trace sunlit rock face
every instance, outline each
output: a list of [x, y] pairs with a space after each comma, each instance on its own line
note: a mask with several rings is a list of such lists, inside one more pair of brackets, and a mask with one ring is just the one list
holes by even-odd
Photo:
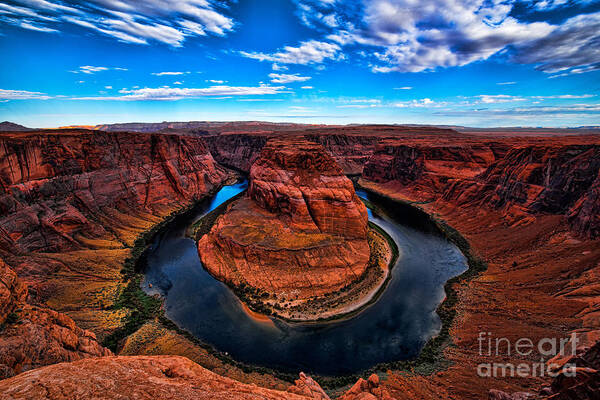
[[295, 229], [307, 232], [332, 234], [347, 237], [366, 238], [367, 216], [366, 209], [363, 203], [358, 199], [351, 181], [343, 175], [342, 171], [333, 158], [318, 144], [299, 139], [291, 141], [271, 140], [263, 150], [260, 156], [251, 168], [249, 194], [250, 198], [261, 207], [282, 217]]
[[307, 298], [337, 290], [358, 279], [365, 270], [369, 259], [369, 247], [366, 239], [368, 218], [366, 209], [356, 194], [351, 181], [344, 176], [341, 169], [321, 145], [300, 139], [275, 140], [268, 142], [251, 168], [248, 194], [230, 206], [226, 213], [217, 220], [210, 233], [199, 240], [199, 253], [207, 269], [217, 278], [236, 285], [245, 284], [272, 294], [298, 299]]
[[[429, 201], [442, 198], [459, 206], [472, 206], [501, 211], [512, 224], [521, 221], [532, 221], [536, 215], [549, 214], [564, 215], [574, 233], [582, 237], [597, 238], [600, 234], [600, 220], [598, 211], [600, 207], [600, 147], [596, 144], [579, 144], [573, 138], [560, 140], [549, 140], [539, 143], [505, 143], [478, 141], [464, 141], [460, 144], [439, 141], [434, 143], [410, 142], [403, 140], [387, 140], [380, 143], [365, 166], [362, 177], [363, 181], [381, 184], [394, 184], [396, 189], [410, 192], [412, 197]], [[564, 144], [568, 139], [576, 143]]]

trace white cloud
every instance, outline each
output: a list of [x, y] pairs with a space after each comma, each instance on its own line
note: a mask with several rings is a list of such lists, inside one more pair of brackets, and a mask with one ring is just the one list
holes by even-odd
[[13, 6], [6, 4], [0, 4], [0, 14], [10, 14], [20, 16], [29, 17], [33, 17], [41, 20], [48, 21], [54, 21], [55, 18], [44, 16], [39, 14], [33, 10], [23, 7]]
[[395, 90], [411, 90], [414, 88], [410, 86], [405, 86], [403, 87], [397, 87], [393, 89]]
[[510, 82], [498, 82], [497, 85], [513, 85], [517, 83], [513, 81], [508, 81]]
[[204, 80], [209, 83], [220, 84], [226, 83], [228, 81], [221, 80], [217, 80], [212, 79], [208, 80]]
[[272, 65], [272, 69], [275, 71], [284, 71], [288, 70], [288, 67], [284, 65], [280, 65], [276, 63], [273, 63]]
[[92, 0], [66, 6], [58, 2], [42, 0], [17, 0], [23, 7], [0, 5], [0, 12], [18, 16], [56, 22], [56, 26], [52, 28], [42, 27], [32, 21], [24, 21], [19, 25], [24, 28], [47, 32], [57, 31], [62, 20], [93, 30], [127, 43], [140, 44], [147, 44], [150, 39], [176, 47], [180, 47], [188, 37], [212, 35], [223, 36], [234, 29], [235, 25], [233, 19], [223, 14], [229, 3], [213, 0], [155, 0], [149, 1], [127, 0]]
[[538, 99], [581, 99], [594, 97], [597, 95], [590, 94], [576, 95], [566, 94], [564, 95], [559, 95], [539, 96], [531, 96], [531, 98]]
[[536, 69], [549, 73], [561, 73], [552, 77], [589, 72], [600, 70], [600, 12], [591, 14], [575, 16], [567, 20], [550, 34], [544, 37], [529, 41], [517, 47], [517, 52], [513, 57], [513, 61], [537, 65]]
[[[471, 0], [467, 1], [449, 0], [378, 0], [362, 1], [340, 0], [326, 3], [316, 0], [298, 0], [300, 18], [308, 25], [327, 32], [324, 38], [341, 46], [364, 46], [357, 53], [372, 57], [371, 70], [378, 73], [398, 72], [416, 72], [433, 70], [439, 67], [462, 66], [475, 61], [484, 60], [495, 54], [529, 42], [545, 38], [558, 27], [548, 22], [525, 22], [517, 19], [512, 15], [514, 0]], [[328, 26], [323, 16], [333, 16], [337, 26]]]
[[125, 71], [129, 70], [127, 68], [117, 67], [113, 67], [93, 66], [88, 65], [84, 66], [80, 66], [78, 70], [73, 70], [68, 72], [74, 73], [95, 74], [93, 73], [111, 70], [121, 71]]
[[136, 38], [153, 39], [170, 45], [174, 47], [180, 47], [185, 37], [184, 33], [166, 24], [152, 23], [147, 23], [139, 22], [136, 16], [131, 16], [125, 13], [114, 13], [120, 18], [106, 19], [102, 19], [102, 24], [106, 26], [112, 31], [121, 32]]
[[76, 8], [65, 6], [61, 4], [44, 0], [17, 0], [21, 3], [32, 8], [40, 10], [52, 11], [59, 12], [66, 12], [78, 14], [82, 12], [82, 11]]
[[435, 102], [429, 98], [424, 98], [422, 99], [414, 99], [410, 101], [397, 102], [392, 104], [393, 107], [404, 108], [410, 108], [433, 107], [438, 107], [442, 105]]
[[518, 96], [504, 95], [479, 95], [478, 97], [482, 103], [490, 104], [491, 103], [503, 103], [519, 101], [525, 101], [526, 99], [522, 97]]
[[193, 98], [223, 96], [267, 95], [284, 93], [285, 87], [279, 86], [262, 85], [254, 87], [216, 85], [206, 88], [174, 88], [168, 87], [132, 89], [134, 90], [123, 89], [119, 91], [123, 96], [113, 96], [83, 97], [73, 98], [73, 100], [106, 100], [125, 101], [148, 100], [178, 100], [188, 98]]
[[294, 82], [303, 82], [311, 79], [311, 77], [307, 76], [301, 76], [298, 74], [281, 74], [271, 73], [270, 72], [269, 77], [273, 83], [282, 83], [282, 84]]
[[314, 87], [312, 86], [301, 86], [301, 89], [310, 90], [310, 89], [314, 89]]
[[58, 30], [41, 26], [35, 25], [31, 23], [24, 21], [23, 21], [18, 25], [25, 29], [37, 31], [42, 32], [52, 33], [59, 32]]
[[0, 89], [0, 99], [5, 100], [17, 100], [38, 99], [45, 100], [53, 98], [44, 93], [39, 92], [35, 92], [20, 90], [10, 90]]
[[326, 60], [336, 60], [344, 58], [344, 55], [340, 53], [341, 49], [339, 45], [332, 43], [310, 40], [301, 43], [299, 47], [286, 46], [280, 51], [270, 54], [259, 52], [253, 52], [239, 51], [242, 56], [263, 61], [267, 61], [275, 63], [288, 64], [301, 64], [303, 65], [317, 63], [321, 63]]
[[158, 72], [152, 73], [152, 75], [159, 76], [177, 76], [191, 73], [189, 72], [170, 71], [165, 71], [167, 72]]

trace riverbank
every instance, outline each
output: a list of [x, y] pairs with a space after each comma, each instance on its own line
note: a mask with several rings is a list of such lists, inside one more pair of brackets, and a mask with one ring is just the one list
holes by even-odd
[[[597, 330], [597, 319], [591, 316], [595, 311], [585, 303], [597, 297], [580, 289], [597, 282], [593, 275], [600, 251], [597, 241], [574, 237], [563, 216], [555, 215], [539, 215], [525, 224], [512, 224], [501, 211], [467, 204], [460, 205], [445, 199], [432, 199], [424, 194], [422, 190], [394, 182], [378, 183], [361, 179], [360, 185], [396, 203], [419, 209], [455, 232], [450, 234], [469, 244], [470, 253], [478, 256], [489, 268], [470, 270], [450, 284], [453, 292], [454, 306], [444, 314], [448, 316], [447, 345], [440, 348], [434, 356], [446, 363], [444, 369], [425, 377], [395, 373], [389, 376], [390, 385], [415, 394], [418, 398], [428, 398], [440, 388], [445, 388], [444, 394], [433, 398], [485, 398], [490, 387], [509, 392], [534, 391], [548, 381], [538, 377], [482, 377], [477, 374], [478, 365], [482, 363], [499, 362], [517, 364], [530, 361], [514, 354], [509, 357], [491, 357], [479, 353], [477, 338], [480, 332], [491, 332], [495, 338], [504, 337], [514, 341], [525, 336], [536, 343], [543, 338], [565, 338], [575, 329], [581, 332]], [[569, 296], [572, 290], [577, 290], [578, 297]], [[423, 373], [421, 366], [414, 371]]]

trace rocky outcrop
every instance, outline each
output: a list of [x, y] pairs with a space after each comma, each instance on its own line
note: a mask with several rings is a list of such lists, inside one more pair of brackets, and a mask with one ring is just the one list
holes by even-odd
[[558, 400], [583, 400], [596, 399], [600, 397], [600, 341], [589, 347], [581, 346], [577, 348], [576, 354], [567, 356], [558, 356], [548, 361], [548, 365], [558, 366], [559, 370], [552, 372], [558, 372], [557, 376], [553, 379], [550, 385], [543, 388], [536, 394], [523, 392], [509, 393], [493, 389], [489, 390], [489, 400], [522, 400], [533, 399]]
[[0, 259], [0, 380], [27, 370], [41, 366], [59, 362], [76, 360], [86, 357], [102, 356], [111, 355], [110, 351], [99, 345], [94, 334], [77, 327], [72, 319], [65, 315], [48, 309], [30, 306], [25, 303], [27, 288], [10, 268]]
[[18, 278], [16, 274], [4, 261], [0, 259], [0, 325], [2, 325], [13, 312], [20, 303], [24, 302], [27, 294], [27, 288]]
[[384, 388], [380, 386], [380, 380], [378, 375], [373, 374], [366, 380], [361, 378], [343, 395], [337, 399], [340, 400], [394, 400], [390, 393]]
[[207, 136], [205, 139], [209, 147], [211, 153], [215, 160], [221, 164], [248, 173], [251, 167], [268, 139], [268, 135], [250, 134], [226, 134], [222, 135]]
[[349, 237], [365, 238], [367, 217], [366, 208], [356, 195], [351, 181], [345, 177], [335, 161], [321, 146], [307, 141], [306, 140], [271, 140], [252, 167], [250, 175], [249, 197], [261, 207], [286, 219], [293, 228], [307, 232], [330, 234]]
[[446, 184], [449, 180], [472, 178], [485, 171], [487, 167], [495, 161], [501, 149], [496, 149], [498, 145], [481, 143], [450, 144], [424, 143], [405, 144], [405, 141], [387, 140], [378, 145], [373, 155], [366, 164], [363, 175], [364, 178], [375, 182], [380, 182], [396, 181], [404, 185], [419, 183], [423, 186], [432, 186], [429, 191]]
[[354, 134], [350, 135], [331, 133], [325, 133], [321, 134], [311, 134], [305, 136], [307, 139], [321, 144], [326, 150], [336, 161], [346, 175], [359, 175], [362, 171], [365, 164], [372, 154], [377, 143], [381, 139], [376, 136]]
[[[73, 130], [0, 133], [0, 255], [4, 261], [0, 264], [0, 317], [4, 323], [0, 336], [0, 363], [3, 377], [49, 364], [111, 354], [99, 344], [94, 332], [77, 327], [77, 323], [104, 335], [119, 327], [128, 311], [110, 308], [123, 286], [121, 270], [136, 237], [168, 214], [206, 195], [232, 176], [214, 161], [202, 139], [182, 136], [94, 132], [79, 129]], [[29, 304], [25, 303], [25, 283], [29, 286]], [[48, 306], [69, 313], [77, 322], [65, 314], [51, 310]]]
[[587, 236], [591, 238], [600, 237], [600, 170], [597, 176], [590, 188], [580, 197], [578, 198], [568, 212], [568, 219], [571, 226], [574, 231], [581, 236]]
[[79, 328], [71, 318], [64, 314], [51, 310], [28, 305], [24, 305], [17, 313], [16, 319], [5, 326], [0, 337], [0, 379], [46, 365], [92, 357], [106, 356], [111, 355], [110, 351], [99, 344], [94, 333]]
[[365, 207], [355, 194], [352, 183], [320, 145], [303, 140], [272, 140], [264, 148], [251, 170], [250, 185], [247, 196], [235, 202], [216, 222], [210, 233], [199, 240], [199, 254], [205, 266], [214, 276], [236, 286], [247, 285], [286, 300], [303, 300], [337, 290], [357, 280], [366, 269], [370, 250], [366, 239], [367, 229], [367, 213]]
[[226, 172], [216, 164], [202, 140], [171, 135], [114, 134], [83, 131], [65, 131], [58, 134], [22, 134], [14, 136], [0, 136], [0, 200], [1, 242], [5, 250], [54, 252], [85, 248], [85, 238], [89, 239], [110, 236], [111, 226], [100, 222], [106, 208], [124, 211], [139, 210], [155, 213], [176, 202], [188, 202], [195, 198], [199, 198], [221, 183], [227, 176]]
[[294, 384], [287, 389], [287, 392], [307, 397], [312, 399], [319, 400], [330, 400], [330, 398], [323, 390], [318, 383], [308, 376], [302, 372], [299, 375], [299, 379], [296, 380]]
[[82, 360], [70, 363], [62, 363], [27, 372], [0, 382], [0, 400], [37, 399], [58, 400], [99, 399], [160, 399], [228, 400], [232, 399], [249, 400], [307, 400], [320, 398], [266, 389], [220, 376], [203, 368], [184, 357], [172, 356], [136, 356], [132, 357], [108, 357]]
[[536, 214], [555, 214], [567, 216], [574, 231], [583, 236], [596, 237], [600, 228], [598, 216], [600, 185], [597, 181], [600, 168], [600, 144], [562, 144], [551, 139], [541, 143], [516, 143], [509, 147], [507, 142], [471, 141], [458, 145], [451, 143], [409, 143], [392, 140], [382, 142], [364, 168], [363, 180], [379, 183], [394, 182], [424, 200], [443, 199], [457, 204], [499, 209], [504, 212], [509, 222], [514, 223]]

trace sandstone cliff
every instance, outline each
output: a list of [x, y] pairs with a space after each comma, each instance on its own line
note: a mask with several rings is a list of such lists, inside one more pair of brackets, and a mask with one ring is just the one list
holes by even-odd
[[27, 290], [25, 285], [21, 281], [13, 270], [0, 259], [0, 324], [3, 324], [20, 303], [24, 302], [27, 294]]
[[268, 139], [268, 135], [253, 134], [224, 134], [222, 135], [215, 135], [206, 137], [205, 139], [212, 155], [220, 164], [231, 167], [244, 172], [248, 173], [252, 165], [258, 156], [262, 148]]
[[71, 361], [86, 357], [102, 356], [111, 355], [110, 351], [97, 344], [96, 336], [91, 332], [82, 330], [76, 326], [72, 319], [65, 315], [51, 310], [31, 306], [25, 303], [27, 292], [26, 287], [8, 265], [0, 259], [0, 380], [21, 372], [41, 366], [64, 361]]
[[600, 167], [600, 144], [563, 144], [556, 140], [549, 139], [541, 143], [523, 141], [510, 146], [503, 142], [465, 140], [459, 145], [444, 142], [431, 144], [401, 142], [396, 140], [383, 141], [365, 166], [363, 177], [365, 181], [380, 183], [396, 183], [420, 200], [433, 200], [441, 198], [458, 204], [492, 208], [502, 210], [511, 224], [527, 220], [529, 215], [540, 214], [555, 214], [567, 216], [574, 231], [581, 235], [593, 237], [597, 236], [600, 222], [598, 218], [598, 175]]
[[[299, 379], [285, 392], [262, 388], [252, 384], [246, 384], [220, 376], [203, 368], [184, 357], [174, 356], [122, 356], [88, 359], [54, 365], [27, 372], [0, 382], [0, 399], [13, 400], [25, 399], [70, 400], [95, 398], [99, 400], [120, 398], [167, 399], [190, 399], [290, 400], [331, 400], [316, 381], [301, 372]], [[388, 391], [381, 386], [378, 375], [373, 375], [366, 381], [361, 379], [338, 399], [342, 400], [395, 400]]]
[[369, 259], [369, 246], [367, 242], [367, 215], [365, 207], [355, 194], [352, 183], [344, 175], [331, 156], [318, 144], [299, 139], [270, 140], [252, 167], [248, 195], [234, 203], [216, 222], [212, 230], [199, 240], [199, 254], [207, 269], [218, 278], [237, 286], [244, 285], [259, 289], [271, 295], [290, 300], [306, 299], [340, 289], [360, 277], [365, 270]]
[[[94, 132], [81, 130], [16, 132], [0, 134], [0, 318], [6, 322], [0, 334], [0, 361], [3, 377], [48, 364], [110, 354], [108, 350], [99, 345], [95, 333], [101, 338], [120, 326], [128, 311], [111, 308], [123, 287], [121, 270], [135, 238], [171, 212], [179, 209], [202, 197], [232, 176], [214, 161], [202, 139], [169, 135]], [[26, 300], [25, 285], [29, 287], [29, 295]]]
[[85, 240], [111, 236], [110, 221], [102, 221], [102, 217], [107, 216], [102, 209], [111, 208], [126, 212], [130, 210], [142, 210], [152, 213], [159, 213], [173, 203], [189, 201], [202, 196], [224, 180], [226, 173], [215, 163], [202, 140], [170, 135], [111, 134], [100, 132], [91, 133], [84, 131], [62, 131], [58, 134], [20, 134], [0, 136], [0, 218], [2, 226], [0, 243], [13, 246], [20, 251], [63, 251], [85, 248]]

